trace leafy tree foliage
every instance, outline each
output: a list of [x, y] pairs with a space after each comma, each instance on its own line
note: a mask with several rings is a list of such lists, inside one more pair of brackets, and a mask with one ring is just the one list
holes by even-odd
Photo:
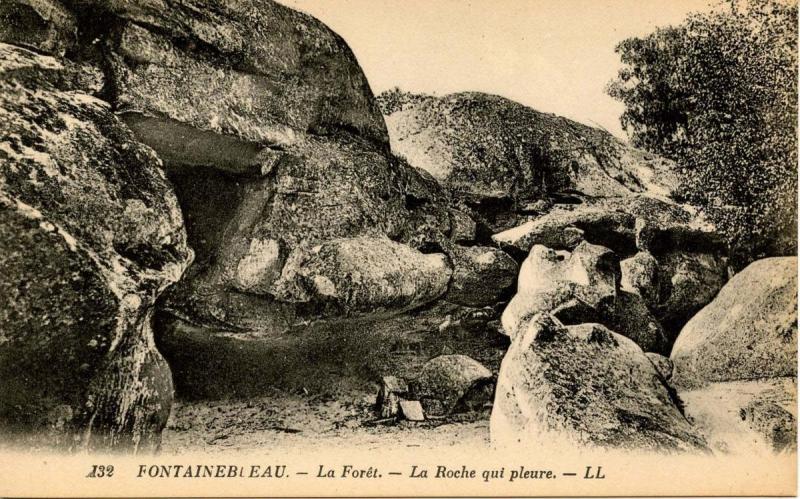
[[658, 29], [649, 36], [624, 40], [616, 47], [624, 66], [608, 88], [608, 94], [626, 104], [622, 122], [634, 145], [673, 159], [681, 166], [685, 183], [684, 200], [699, 204], [728, 237], [740, 265], [759, 257], [780, 254], [797, 254], [797, 64], [798, 11], [796, 2], [787, 3], [777, 0], [748, 0], [740, 5], [733, 0], [708, 13], [692, 14], [681, 25]]

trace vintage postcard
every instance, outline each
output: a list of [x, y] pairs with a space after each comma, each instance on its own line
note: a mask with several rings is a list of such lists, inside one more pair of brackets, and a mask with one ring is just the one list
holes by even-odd
[[0, 497], [525, 496], [797, 495], [797, 336], [798, 4], [790, 0], [0, 0]]

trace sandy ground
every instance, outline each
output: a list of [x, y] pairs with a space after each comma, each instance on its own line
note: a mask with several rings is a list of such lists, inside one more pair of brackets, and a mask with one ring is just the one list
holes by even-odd
[[741, 410], [754, 400], [768, 400], [783, 408], [797, 420], [797, 387], [795, 379], [780, 379], [760, 381], [741, 381], [712, 384], [705, 388], [679, 393], [685, 405], [685, 411], [690, 420], [705, 436], [713, 451], [723, 454], [758, 457], [770, 456], [773, 452], [770, 444], [762, 434], [749, 428]]
[[162, 441], [162, 453], [177, 454], [192, 452], [249, 452], [261, 449], [329, 449], [345, 446], [362, 450], [380, 450], [425, 447], [478, 450], [489, 446], [489, 411], [455, 416], [447, 419], [415, 423], [406, 421], [387, 423], [377, 421], [373, 409], [376, 393], [362, 392], [346, 397], [339, 396], [335, 399], [285, 393], [277, 391], [271, 395], [240, 401], [205, 401], [179, 402], [175, 404]]
[[162, 451], [167, 454], [195, 452], [248, 452], [263, 449], [330, 449], [344, 446], [362, 449], [454, 448], [475, 449], [488, 448], [490, 410], [422, 422], [377, 422], [374, 407], [381, 377], [389, 374], [412, 380], [428, 360], [440, 355], [456, 353], [468, 355], [496, 374], [508, 342], [507, 338], [485, 327], [439, 327], [450, 317], [463, 312], [451, 305], [440, 305], [385, 320], [341, 325], [307, 332], [283, 344], [215, 337], [204, 332], [192, 336], [185, 330], [177, 330], [175, 352], [188, 352], [186, 358], [172, 358], [178, 396], [162, 439]]

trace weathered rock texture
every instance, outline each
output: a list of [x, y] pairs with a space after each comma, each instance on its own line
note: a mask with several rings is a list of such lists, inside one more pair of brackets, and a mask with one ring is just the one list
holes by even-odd
[[[70, 60], [61, 70], [14, 68], [17, 79], [57, 78], [62, 86], [77, 86], [106, 102], [139, 141], [156, 151], [177, 194], [195, 260], [180, 282], [158, 300], [160, 332], [158, 342], [173, 367], [179, 387], [200, 384], [183, 377], [208, 347], [220, 357], [206, 366], [248, 365], [247, 352], [258, 350], [256, 363], [282, 357], [275, 366], [298, 370], [291, 349], [284, 344], [287, 332], [333, 336], [341, 331], [343, 321], [363, 320], [357, 327], [376, 337], [362, 345], [380, 344], [381, 338], [363, 324], [443, 299], [453, 282], [453, 302], [493, 304], [514, 279], [514, 262], [497, 249], [484, 248], [497, 258], [491, 263], [469, 247], [489, 238], [476, 223], [468, 206], [453, 200], [430, 174], [391, 154], [385, 122], [362, 71], [347, 44], [319, 21], [269, 0], [248, 0], [235, 2], [152, 0], [119, 1], [77, 0], [7, 0], [0, 11], [8, 23], [0, 29], [0, 38], [46, 53], [63, 54]], [[265, 341], [262, 350], [228, 340], [232, 338]], [[498, 288], [476, 288], [477, 280], [495, 278]], [[350, 349], [344, 340], [326, 340], [329, 349]], [[306, 327], [320, 318], [331, 325], [321, 331]], [[302, 351], [308, 338], [288, 340]], [[282, 375], [273, 369], [273, 383], [280, 383]], [[339, 350], [330, 357], [346, 358]], [[220, 343], [231, 350], [220, 352]]]
[[618, 258], [614, 252], [602, 246], [589, 244], [584, 241], [577, 246], [573, 252], [557, 251], [538, 245], [533, 248], [521, 267], [516, 294], [502, 313], [503, 332], [513, 339], [527, 327], [527, 323], [536, 315], [545, 312], [550, 313], [566, 324], [579, 324], [589, 322], [599, 322], [630, 338], [647, 351], [665, 351], [666, 339], [663, 329], [639, 296], [619, 289], [620, 267]]
[[74, 15], [70, 12], [60, 3], [54, 0], [4, 0], [0, 5], [0, 40], [12, 44], [41, 51], [49, 54], [62, 56], [65, 52], [73, 47], [77, 40], [77, 24]]
[[797, 377], [797, 257], [766, 258], [753, 263], [731, 279], [722, 289], [714, 300], [689, 321], [678, 337], [672, 350], [671, 359], [674, 364], [674, 383], [682, 387], [696, 387], [712, 382], [782, 377]]
[[419, 399], [427, 415], [440, 416], [448, 414], [457, 409], [467, 410], [480, 408], [474, 406], [491, 400], [493, 386], [492, 373], [485, 367], [470, 357], [463, 355], [442, 355], [430, 360], [422, 369], [418, 377], [413, 380], [410, 384], [413, 396]]
[[[453, 200], [430, 174], [391, 154], [386, 125], [363, 73], [347, 44], [319, 21], [269, 0], [249, 0], [232, 2], [153, 0], [116, 1], [80, 0], [9, 0], [0, 11], [10, 22], [0, 30], [0, 39], [70, 58], [61, 70], [45, 75], [102, 98], [139, 141], [156, 151], [176, 192], [195, 260], [179, 283], [158, 300], [158, 343], [173, 368], [177, 385], [200, 395], [229, 396], [309, 375], [304, 366], [317, 364], [320, 351], [343, 364], [370, 365], [372, 350], [385, 354], [389, 343], [380, 330], [390, 328], [395, 342], [402, 322], [373, 326], [374, 322], [423, 306], [451, 306], [444, 299], [470, 306], [495, 304], [515, 279], [516, 263], [496, 248], [471, 249], [480, 241], [491, 242], [468, 206]], [[38, 81], [45, 70], [16, 69], [15, 78]], [[259, 373], [243, 381], [232, 373]], [[358, 348], [352, 348], [351, 337], [359, 337]]]
[[234, 329], [256, 327], [263, 322], [252, 309], [276, 307], [269, 291], [293, 248], [337, 238], [360, 236], [385, 236], [426, 250], [439, 247], [446, 241], [472, 242], [476, 230], [467, 210], [452, 206], [434, 179], [390, 154], [385, 123], [363, 73], [347, 44], [319, 21], [269, 0], [234, 2], [143, 0], [128, 2], [17, 0], [5, 2], [0, 12], [9, 22], [0, 33], [0, 38], [45, 52], [58, 53], [103, 69], [96, 92], [142, 141], [158, 152], [175, 187], [187, 221], [190, 243], [198, 252], [197, 262], [170, 305], [200, 323], [217, 322]]
[[671, 162], [628, 147], [606, 132], [549, 114], [541, 113], [502, 97], [473, 92], [453, 94], [442, 97], [409, 94], [394, 91], [381, 94], [379, 99], [386, 121], [393, 151], [405, 157], [412, 165], [429, 172], [451, 191], [471, 203], [486, 215], [495, 230], [516, 225], [508, 213], [557, 192], [569, 190], [592, 196], [617, 196], [645, 192], [668, 196], [678, 184]]
[[390, 154], [385, 123], [363, 73], [347, 44], [319, 21], [269, 0], [232, 2], [151, 0], [101, 2], [92, 0], [66, 1], [77, 26], [77, 45], [69, 54], [103, 68], [102, 96], [141, 141], [153, 148], [163, 160], [186, 218], [190, 244], [198, 256], [187, 276], [164, 303], [167, 308], [192, 322], [235, 330], [254, 329], [277, 332], [294, 322], [298, 308], [271, 293], [292, 251], [343, 237], [386, 237], [429, 253], [452, 241], [471, 242], [475, 237], [475, 226], [466, 210], [453, 205], [434, 179]]
[[708, 450], [705, 441], [690, 425], [677, 406], [664, 380], [641, 349], [632, 341], [597, 324], [565, 327], [549, 314], [540, 314], [533, 318], [513, 341], [502, 363], [498, 379], [490, 427], [492, 442], [498, 446], [520, 445], [542, 450], [596, 447], [642, 451], [671, 452], [702, 452]]
[[515, 261], [507, 254], [500, 249], [476, 246], [464, 248], [456, 246], [452, 250], [451, 255], [454, 269], [449, 289], [445, 299], [451, 302], [472, 307], [492, 306], [502, 298], [506, 290], [512, 286], [516, 279], [519, 267]]
[[79, 71], [70, 64], [7, 45], [0, 45], [0, 294], [5, 300], [0, 312], [0, 419], [7, 430], [32, 430], [42, 437], [48, 427], [54, 432], [49, 443], [68, 447], [153, 449], [157, 446], [173, 400], [170, 370], [154, 345], [151, 325], [152, 307], [163, 289], [178, 280], [191, 259], [178, 203], [153, 150], [137, 142], [128, 128], [110, 111], [109, 105], [83, 92], [86, 80], [74, 77]]
[[526, 255], [536, 244], [559, 250], [572, 250], [584, 241], [612, 249], [621, 259], [621, 285], [624, 290], [641, 296], [655, 319], [664, 327], [666, 336], [672, 341], [691, 316], [712, 300], [727, 279], [727, 250], [720, 236], [708, 222], [690, 207], [644, 195], [634, 195], [625, 197], [590, 199], [578, 205], [557, 205], [544, 215], [520, 226], [494, 235], [493, 239], [503, 248], [515, 255]]
[[316, 314], [342, 316], [360, 314], [378, 315], [388, 310], [402, 310], [416, 307], [436, 299], [446, 291], [452, 272], [444, 254], [424, 254], [408, 246], [382, 238], [335, 239], [309, 249], [301, 248], [295, 250], [289, 257], [280, 279], [275, 284], [273, 294], [283, 301], [307, 303]]
[[386, 143], [386, 129], [367, 82], [350, 49], [342, 39], [316, 19], [268, 0], [247, 0], [235, 2], [152, 0], [102, 2], [90, 0], [74, 0], [76, 5], [85, 15], [110, 17], [110, 31], [104, 39], [114, 90], [113, 103], [123, 115], [142, 115], [166, 126], [189, 125], [191, 131], [205, 131], [253, 144], [292, 144], [297, 136], [308, 132], [325, 136], [339, 130], [352, 130], [379, 143]]

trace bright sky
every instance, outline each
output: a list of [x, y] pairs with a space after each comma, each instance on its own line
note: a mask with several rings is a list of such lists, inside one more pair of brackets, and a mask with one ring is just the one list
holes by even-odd
[[679, 23], [690, 11], [709, 10], [709, 0], [279, 0], [285, 4], [315, 16], [343, 37], [354, 51], [375, 93], [397, 86], [404, 90], [442, 95], [453, 92], [471, 90], [500, 94], [541, 111], [556, 113], [590, 125], [601, 126], [618, 136], [625, 137], [618, 120], [623, 106], [606, 95], [603, 89], [619, 68], [619, 60], [613, 49], [621, 39], [651, 33], [655, 27]]

